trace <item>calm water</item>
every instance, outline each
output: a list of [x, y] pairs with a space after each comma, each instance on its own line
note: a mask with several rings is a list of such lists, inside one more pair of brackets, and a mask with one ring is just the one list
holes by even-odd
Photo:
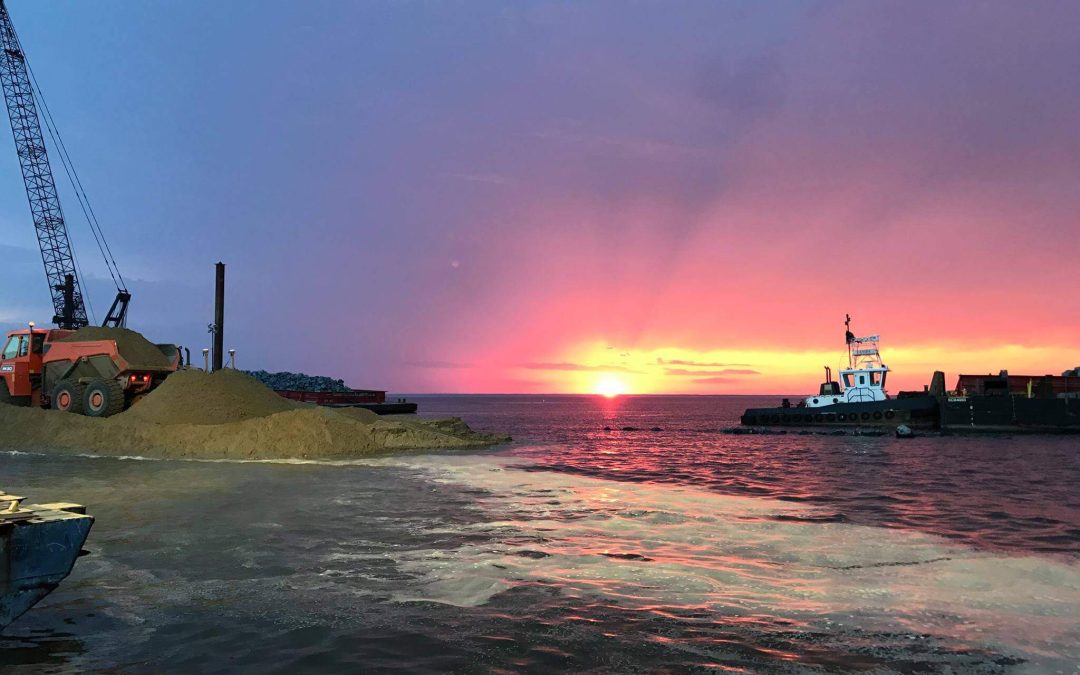
[[85, 502], [97, 519], [85, 556], [65, 584], [0, 637], [0, 672], [319, 672], [334, 671], [583, 672], [1078, 672], [1080, 661], [1080, 437], [926, 437], [914, 439], [807, 435], [741, 436], [725, 434], [743, 408], [769, 401], [736, 397], [453, 397], [418, 397], [426, 413], [460, 415], [477, 428], [509, 431], [517, 439], [513, 445], [481, 453], [415, 455], [332, 464], [209, 463], [0, 455], [0, 488], [40, 499]]

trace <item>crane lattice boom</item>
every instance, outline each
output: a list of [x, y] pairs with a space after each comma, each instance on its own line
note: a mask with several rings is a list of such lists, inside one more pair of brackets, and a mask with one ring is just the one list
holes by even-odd
[[78, 328], [89, 324], [66, 226], [44, 141], [37, 108], [24, 55], [3, 0], [0, 1], [0, 81], [15, 142], [23, 179], [29, 202], [55, 311], [54, 321], [62, 328]]

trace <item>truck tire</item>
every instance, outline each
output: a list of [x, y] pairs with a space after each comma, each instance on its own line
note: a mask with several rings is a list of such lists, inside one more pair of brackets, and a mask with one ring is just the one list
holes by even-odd
[[124, 409], [124, 392], [120, 383], [114, 380], [95, 379], [86, 385], [82, 400], [83, 404], [84, 414], [91, 417], [107, 417], [120, 412]]
[[64, 412], [70, 412], [76, 414], [83, 414], [84, 385], [71, 380], [62, 380], [54, 388], [51, 397], [51, 405], [53, 409]]

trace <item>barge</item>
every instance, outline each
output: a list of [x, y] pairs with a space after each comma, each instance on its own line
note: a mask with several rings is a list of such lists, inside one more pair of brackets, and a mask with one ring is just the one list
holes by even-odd
[[390, 402], [386, 401], [386, 392], [375, 390], [327, 391], [312, 391], [292, 389], [274, 389], [275, 393], [291, 400], [306, 402], [328, 407], [353, 407], [364, 408], [380, 415], [403, 414], [412, 414], [417, 412], [418, 407], [416, 403], [400, 399]]
[[1046, 375], [1041, 376], [1011, 375], [1005, 370], [996, 375], [959, 375], [955, 390], [942, 397], [940, 411], [940, 425], [943, 430], [963, 431], [1059, 433], [1064, 432], [1080, 432], [1080, 378], [1073, 373], [1060, 376]]
[[22, 505], [23, 498], [0, 491], [0, 632], [57, 587], [60, 582], [70, 574], [77, 558], [84, 553], [82, 549], [94, 520], [81, 505], [65, 503]]
[[380, 390], [354, 389], [346, 386], [343, 380], [320, 375], [312, 376], [303, 373], [283, 372], [268, 372], [263, 369], [243, 372], [261, 382], [280, 396], [295, 401], [335, 408], [353, 407], [366, 409], [381, 415], [406, 414], [416, 413], [418, 408], [417, 404], [401, 398], [394, 401], [386, 401], [386, 391]]
[[1060, 376], [1018, 376], [1002, 371], [997, 375], [960, 375], [954, 390], [946, 390], [944, 372], [934, 372], [930, 385], [920, 392], [901, 392], [895, 397], [888, 394], [885, 387], [890, 370], [882, 360], [879, 348], [880, 335], [857, 337], [851, 332], [849, 315], [845, 320], [848, 367], [839, 371], [840, 381], [834, 381], [830, 367], [825, 367], [825, 382], [821, 384], [817, 395], [805, 397], [794, 405], [786, 398], [779, 407], [747, 409], [741, 417], [741, 425], [755, 427], [899, 427], [945, 431], [1066, 433], [1080, 431], [1080, 369], [1068, 370]]

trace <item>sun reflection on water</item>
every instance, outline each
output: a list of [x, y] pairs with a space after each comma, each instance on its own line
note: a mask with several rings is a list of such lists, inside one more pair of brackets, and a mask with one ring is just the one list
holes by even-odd
[[[811, 631], [833, 634], [854, 631], [943, 635], [963, 649], [1008, 648], [1059, 660], [1080, 640], [1080, 629], [1072, 618], [1080, 614], [1080, 592], [1062, 593], [1062, 589], [1080, 589], [1080, 568], [1052, 560], [998, 556], [964, 547], [932, 535], [834, 522], [812, 505], [761, 498], [726, 496], [688, 488], [616, 482], [540, 471], [520, 471], [522, 460], [462, 458], [439, 465], [411, 465], [438, 481], [482, 488], [486, 493], [475, 505], [491, 519], [473, 526], [496, 540], [401, 560], [399, 565], [422, 581], [419, 588], [397, 598], [476, 606], [512, 588], [552, 584], [563, 595], [586, 603], [600, 598], [618, 608], [665, 620], [689, 621], [697, 615], [704, 625], [721, 616], [727, 626], [743, 624], [764, 630]], [[778, 649], [762, 651], [774, 659], [807, 660], [807, 655]]]

